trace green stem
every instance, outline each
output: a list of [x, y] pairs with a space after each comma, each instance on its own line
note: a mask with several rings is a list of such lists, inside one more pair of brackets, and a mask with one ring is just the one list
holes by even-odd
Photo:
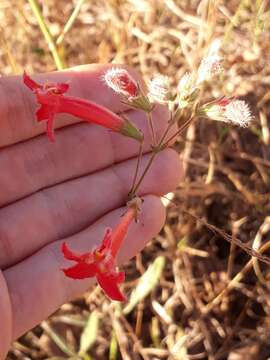
[[[175, 134], [170, 137], [163, 145], [163, 143], [169, 131], [173, 124], [173, 122], [169, 121], [168, 125], [161, 138], [157, 146], [154, 147], [153, 150], [152, 154], [145, 168], [136, 185], [133, 186], [131, 191], [130, 192], [130, 197], [132, 198], [136, 193], [142, 182], [144, 178], [151, 166], [157, 154], [168, 146], [168, 144], [188, 126], [194, 118], [195, 117], [192, 117], [182, 125]], [[170, 118], [172, 118], [172, 114], [170, 114]]]
[[147, 164], [141, 176], [133, 190], [130, 194], [132, 198], [135, 195], [145, 176], [153, 162], [158, 152], [153, 152], [148, 163]]
[[35, 16], [39, 26], [48, 45], [48, 47], [53, 57], [55, 63], [58, 70], [60, 70], [64, 69], [64, 63], [59, 54], [53, 37], [47, 25], [46, 24], [40, 8], [36, 0], [28, 0], [29, 3]]
[[162, 136], [158, 144], [158, 145], [153, 147], [153, 151], [148, 163], [147, 164], [143, 172], [136, 185], [135, 186], [135, 181], [130, 192], [130, 196], [131, 198], [135, 195], [145, 176], [153, 162], [156, 156], [162, 149], [162, 144], [168, 133], [172, 125], [173, 125], [171, 121], [172, 117], [172, 113], [170, 113], [170, 120], [167, 127]]
[[161, 139], [157, 147], [163, 147], [163, 146], [162, 144], [166, 137], [169, 131], [173, 125], [173, 123], [169, 123], [162, 137], [161, 138]]
[[190, 117], [192, 118], [188, 118], [190, 119], [184, 123], [177, 131], [177, 132], [172, 135], [166, 142], [166, 143], [162, 145], [162, 148], [166, 148], [172, 140], [188, 127], [194, 118], [195, 117]]
[[156, 137], [154, 129], [153, 121], [152, 112], [148, 112], [147, 115], [148, 122], [149, 128], [151, 134], [152, 140], [153, 145], [156, 145]]
[[140, 145], [139, 150], [139, 154], [137, 158], [137, 162], [134, 176], [132, 186], [130, 191], [129, 194], [134, 194], [134, 189], [138, 175], [140, 165], [142, 157], [143, 149], [143, 142], [141, 142]]

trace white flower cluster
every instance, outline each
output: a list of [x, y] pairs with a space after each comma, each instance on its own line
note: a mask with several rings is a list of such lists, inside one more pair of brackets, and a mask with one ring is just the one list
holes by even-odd
[[[221, 72], [222, 68], [221, 64], [222, 59], [219, 53], [221, 42], [217, 39], [212, 42], [207, 54], [202, 60], [197, 71], [192, 73], [186, 72], [180, 80], [177, 87], [177, 94], [173, 94], [169, 77], [159, 74], [155, 75], [148, 84], [148, 91], [146, 95], [141, 91], [138, 84], [128, 72], [127, 70], [120, 68], [112, 68], [105, 72], [103, 79], [109, 87], [119, 94], [125, 97], [126, 103], [133, 107], [149, 112], [153, 111], [154, 103], [168, 104], [170, 108], [175, 108], [175, 120], [184, 108], [191, 107], [198, 98], [201, 86], [205, 81], [209, 80], [215, 75]], [[246, 128], [253, 119], [249, 106], [242, 100], [223, 98], [201, 106], [199, 110], [198, 114], [216, 120], [235, 124]]]
[[211, 45], [207, 55], [203, 58], [200, 64], [197, 72], [191, 73], [186, 73], [180, 80], [178, 86], [178, 95], [180, 106], [185, 107], [194, 100], [194, 95], [196, 95], [199, 90], [201, 84], [206, 81], [211, 79], [215, 75], [221, 72], [222, 68], [221, 64], [222, 60], [221, 56], [219, 54], [220, 45], [220, 40], [215, 40]]

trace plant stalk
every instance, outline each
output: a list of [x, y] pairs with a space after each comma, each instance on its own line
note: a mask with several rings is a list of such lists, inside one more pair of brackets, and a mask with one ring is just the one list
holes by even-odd
[[71, 28], [77, 17], [80, 12], [82, 6], [85, 1], [86, 0], [79, 0], [74, 9], [71, 15], [65, 25], [63, 30], [59, 36], [56, 41], [56, 43], [58, 46], [63, 42], [64, 38], [67, 33]]
[[65, 68], [63, 60], [58, 52], [54, 39], [47, 25], [43, 16], [40, 8], [36, 0], [28, 0], [29, 3], [35, 16], [39, 26], [47, 43], [49, 49], [53, 57], [56, 66], [58, 70], [61, 70]]

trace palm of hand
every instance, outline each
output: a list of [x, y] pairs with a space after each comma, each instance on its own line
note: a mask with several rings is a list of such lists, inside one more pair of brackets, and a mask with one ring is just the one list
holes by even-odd
[[[44, 134], [44, 124], [37, 125], [34, 116], [36, 106], [34, 96], [24, 88], [20, 77], [0, 79], [0, 107], [1, 111], [0, 156], [0, 185], [2, 189], [0, 196], [0, 269], [0, 315], [1, 322], [0, 333], [0, 358], [4, 357], [10, 342], [47, 317], [61, 305], [85, 290], [93, 283], [93, 279], [74, 281], [65, 277], [59, 269], [66, 265], [59, 249], [62, 242], [66, 241], [74, 250], [85, 251], [100, 243], [105, 227], [116, 224], [122, 212], [132, 180], [139, 145], [134, 141], [108, 131], [100, 127], [78, 122], [78, 119], [59, 116], [55, 122], [59, 129], [56, 133], [56, 143], [51, 145]], [[134, 256], [160, 229], [164, 223], [165, 213], [158, 196], [173, 190], [179, 179], [179, 162], [177, 154], [171, 150], [166, 150], [160, 153], [142, 185], [140, 193], [145, 199], [140, 222], [132, 226], [118, 258], [120, 263]], [[142, 112], [131, 110], [127, 111], [116, 96], [99, 80], [105, 66], [84, 66], [68, 71], [48, 75], [43, 78], [59, 81], [70, 81], [71, 91], [74, 95], [90, 99], [107, 107], [116, 112], [126, 111], [126, 115], [145, 133], [146, 139], [143, 163], [147, 162], [149, 147], [149, 139], [146, 120]], [[155, 124], [158, 134], [165, 128], [166, 114], [163, 108], [157, 107], [155, 113]]]

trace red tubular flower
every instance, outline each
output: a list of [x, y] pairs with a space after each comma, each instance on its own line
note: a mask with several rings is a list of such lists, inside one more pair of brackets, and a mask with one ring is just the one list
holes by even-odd
[[132, 206], [121, 219], [121, 220], [117, 227], [113, 230], [107, 229], [105, 233], [104, 238], [100, 246], [93, 251], [82, 254], [77, 254], [70, 250], [64, 242], [62, 245], [62, 251], [66, 259], [77, 262], [77, 264], [69, 268], [63, 269], [66, 276], [75, 279], [83, 279], [95, 276], [99, 284], [104, 291], [112, 300], [121, 301], [125, 301], [126, 298], [119, 288], [119, 284], [124, 283], [125, 276], [124, 272], [117, 271], [115, 262], [115, 258], [127, 233], [129, 226], [135, 217], [136, 215], [136, 209]]
[[97, 124], [124, 135], [135, 139], [141, 142], [143, 139], [142, 133], [129, 121], [120, 117], [104, 107], [93, 102], [75, 97], [64, 95], [69, 90], [69, 85], [65, 83], [48, 84], [40, 85], [33, 80], [24, 72], [23, 79], [24, 83], [29, 89], [35, 93], [37, 101], [41, 106], [36, 113], [37, 120], [40, 121], [44, 120], [47, 121], [47, 134], [50, 140], [54, 142], [53, 127], [54, 116], [58, 113], [67, 113], [80, 118], [88, 122]]

